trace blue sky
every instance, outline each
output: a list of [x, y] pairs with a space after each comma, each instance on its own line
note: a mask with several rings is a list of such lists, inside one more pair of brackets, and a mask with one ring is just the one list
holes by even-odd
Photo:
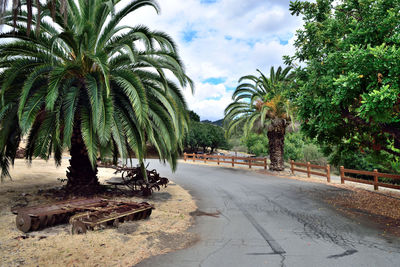
[[231, 96], [239, 78], [249, 74], [256, 74], [256, 68], [268, 74], [271, 66], [283, 65], [282, 56], [294, 53], [293, 44], [296, 30], [302, 25], [300, 18], [291, 16], [288, 9], [290, 0], [158, 0], [162, 12], [158, 15], [150, 7], [142, 8], [131, 17], [123, 24], [143, 24], [152, 29], [161, 30], [171, 35], [177, 44], [188, 74], [195, 83], [195, 91], [193, 95], [189, 89], [184, 92], [189, 108], [193, 110], [200, 115], [201, 119], [216, 120], [222, 118], [224, 109], [231, 101]]

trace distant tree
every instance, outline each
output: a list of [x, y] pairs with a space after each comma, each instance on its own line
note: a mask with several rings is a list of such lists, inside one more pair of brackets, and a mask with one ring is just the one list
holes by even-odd
[[[295, 44], [296, 51], [293, 57], [285, 57], [287, 64], [297, 61], [301, 62], [296, 71], [297, 90], [293, 94], [297, 97], [298, 113], [302, 121], [302, 128], [309, 137], [315, 138], [322, 144], [333, 148], [339, 145], [342, 151], [351, 151], [355, 149], [362, 151], [384, 151], [400, 158], [400, 15], [400, 0], [344, 0], [340, 1], [326, 0], [319, 0], [315, 2], [303, 1], [293, 1], [290, 5], [291, 14], [303, 16], [304, 25], [297, 33]], [[343, 162], [339, 157], [348, 158], [342, 153], [336, 153], [335, 162]]]
[[189, 116], [190, 120], [196, 122], [200, 122], [200, 116], [198, 114], [193, 111], [189, 111]]
[[291, 101], [285, 96], [291, 81], [290, 67], [283, 69], [280, 66], [275, 73], [274, 67], [271, 67], [269, 79], [259, 71], [259, 76], [250, 75], [240, 78], [239, 83], [241, 83], [234, 92], [232, 97], [233, 101], [225, 110], [225, 124], [227, 128], [228, 134], [237, 127], [244, 124], [245, 132], [246, 135], [253, 131], [261, 133], [266, 130], [269, 142], [270, 163], [270, 170], [277, 171], [284, 170], [284, 144], [286, 128], [292, 120], [292, 110]]
[[[13, 19], [13, 24], [11, 25], [15, 28], [17, 27], [18, 15], [23, 11], [22, 7], [26, 8], [27, 17], [26, 15], [27, 31], [27, 35], [30, 34], [34, 13], [36, 10], [36, 25], [35, 30], [38, 35], [40, 28], [41, 18], [43, 15], [42, 11], [43, 11], [41, 0], [0, 0], [0, 21], [2, 25], [3, 19], [6, 13], [7, 6], [12, 3], [11, 7]], [[68, 0], [46, 0], [45, 6], [48, 11], [50, 11], [52, 19], [55, 20], [56, 18], [56, 12], [58, 7], [59, 12], [63, 17], [65, 23], [67, 21], [68, 11], [69, 3], [68, 5]]]
[[208, 128], [206, 125], [206, 127], [208, 134], [209, 142], [209, 146], [211, 150], [210, 152], [213, 153], [215, 149], [220, 148], [225, 149], [229, 148], [229, 146], [225, 136], [225, 132], [223, 128], [219, 126], [213, 125], [208, 125]]
[[191, 121], [188, 133], [186, 135], [184, 144], [186, 148], [192, 151], [196, 151], [201, 148], [205, 153], [210, 147], [211, 153], [216, 149], [219, 148], [228, 148], [229, 146], [227, 141], [226, 141], [224, 128], [207, 123]]

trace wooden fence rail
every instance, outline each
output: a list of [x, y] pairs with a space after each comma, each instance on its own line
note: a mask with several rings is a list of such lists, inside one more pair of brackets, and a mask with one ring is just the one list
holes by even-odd
[[[370, 184], [374, 186], [374, 190], [378, 190], [378, 186], [396, 189], [400, 189], [400, 185], [389, 184], [387, 183], [379, 182], [379, 177], [384, 178], [388, 178], [396, 180], [400, 180], [400, 175], [390, 174], [377, 172], [376, 168], [373, 172], [369, 171], [365, 171], [349, 169], [345, 169], [344, 166], [340, 166], [340, 171], [341, 183], [344, 184], [346, 180], [359, 183]], [[355, 174], [371, 176], [375, 179], [371, 180], [366, 180], [349, 177], [348, 177], [344, 174], [349, 173]]]
[[[368, 171], [349, 169], [345, 169], [344, 166], [340, 166], [340, 173], [341, 183], [343, 184], [347, 181], [355, 182], [358, 183], [369, 184], [374, 186], [374, 190], [378, 190], [378, 186], [396, 189], [400, 189], [400, 185], [391, 184], [382, 182], [379, 181], [379, 178], [387, 178], [396, 180], [400, 180], [400, 175], [391, 174], [378, 172], [376, 169], [373, 171]], [[291, 171], [293, 175], [295, 171], [299, 172], [306, 173], [309, 178], [311, 174], [325, 177], [327, 178], [327, 182], [331, 182], [330, 171], [330, 165], [322, 166], [310, 164], [310, 162], [304, 163], [295, 162], [291, 159]], [[346, 176], [346, 172], [347, 173], [370, 176], [374, 178], [373, 180], [367, 180], [350, 177]], [[320, 172], [312, 171], [311, 168], [325, 170], [325, 173]], [[303, 169], [297, 168], [295, 167], [303, 167]]]
[[[199, 154], [191, 153], [193, 154], [184, 153], [184, 161], [191, 160], [193, 160], [193, 162], [198, 161], [204, 161], [204, 163], [209, 162], [216, 162], [219, 166], [222, 162], [223, 163], [231, 164], [233, 168], [235, 165], [248, 165], [250, 169], [253, 166], [259, 166], [264, 167], [265, 171], [267, 168], [267, 159], [265, 158], [240, 157], [232, 156], [217, 155]], [[238, 161], [238, 160], [242, 160], [243, 161]]]
[[[311, 164], [309, 163], [311, 162], [303, 163], [295, 162], [292, 160], [290, 161], [291, 165], [291, 171], [293, 175], [295, 171], [300, 172], [307, 173], [308, 178], [309, 176], [310, 178], [311, 174], [325, 177], [327, 178], [327, 182], [330, 182], [331, 180], [330, 170], [330, 166], [328, 163], [326, 166], [322, 166]], [[324, 173], [320, 172], [312, 171], [312, 169], [321, 169], [325, 171]], [[304, 167], [307, 169], [303, 169], [297, 168], [295, 166]]]

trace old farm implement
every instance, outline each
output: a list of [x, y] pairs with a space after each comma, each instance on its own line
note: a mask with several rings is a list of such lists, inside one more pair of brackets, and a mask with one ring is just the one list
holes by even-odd
[[18, 229], [24, 232], [33, 231], [55, 225], [69, 222], [72, 226], [72, 233], [76, 234], [81, 233], [85, 233], [88, 229], [92, 230], [97, 227], [103, 227], [107, 225], [117, 226], [121, 222], [148, 218], [151, 214], [153, 206], [145, 202], [140, 203], [132, 202], [125, 202], [115, 201], [99, 198], [95, 198], [87, 199], [86, 198], [63, 201], [50, 204], [23, 208], [13, 211], [17, 214], [16, 223]]

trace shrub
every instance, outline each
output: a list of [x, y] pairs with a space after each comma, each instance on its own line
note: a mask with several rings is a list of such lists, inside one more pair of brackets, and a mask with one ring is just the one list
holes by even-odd
[[264, 156], [268, 155], [268, 139], [266, 135], [262, 134], [251, 133], [248, 136], [241, 139], [241, 143], [247, 147], [248, 154], [249, 153], [254, 154], [257, 156]]
[[303, 148], [303, 161], [305, 162], [309, 162], [312, 164], [320, 165], [323, 166], [327, 164], [327, 160], [322, 153], [317, 145], [313, 143], [307, 143], [309, 144], [305, 144]]
[[290, 133], [286, 134], [285, 138], [284, 151], [284, 159], [287, 161], [291, 160], [298, 161], [303, 159], [303, 149], [305, 144], [303, 135], [302, 134], [298, 132], [293, 132], [295, 133]]

